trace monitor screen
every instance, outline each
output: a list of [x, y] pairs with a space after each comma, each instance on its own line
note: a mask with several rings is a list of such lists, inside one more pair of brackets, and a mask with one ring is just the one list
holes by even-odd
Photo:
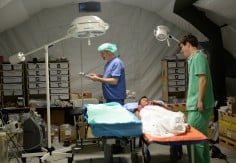
[[101, 10], [101, 6], [100, 2], [82, 2], [84, 3], [80, 3], [78, 4], [79, 10], [79, 12], [100, 12]]

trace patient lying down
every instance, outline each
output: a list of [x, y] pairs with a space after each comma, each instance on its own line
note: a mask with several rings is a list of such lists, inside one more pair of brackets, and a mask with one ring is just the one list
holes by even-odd
[[144, 96], [140, 98], [138, 102], [138, 106], [137, 108], [134, 112], [135, 115], [140, 119], [141, 119], [140, 112], [145, 106], [150, 105], [155, 105], [160, 106], [167, 109], [169, 109], [171, 108], [162, 102], [155, 101], [151, 101], [145, 96]]
[[149, 134], [158, 137], [167, 137], [185, 133], [188, 131], [190, 126], [186, 123], [185, 122], [185, 118], [183, 113], [181, 112], [175, 112], [168, 110], [168, 109], [165, 104], [161, 103], [157, 103], [154, 105], [144, 96], [139, 100], [139, 104], [138, 108], [135, 112], [136, 116], [138, 116], [141, 120], [142, 121], [143, 133]]

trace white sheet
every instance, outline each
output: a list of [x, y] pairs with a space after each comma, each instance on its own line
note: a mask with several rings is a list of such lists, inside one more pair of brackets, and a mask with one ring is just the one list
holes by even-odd
[[181, 112], [175, 112], [171, 111], [159, 106], [149, 105], [147, 106], [146, 106], [140, 111], [141, 119], [143, 127], [143, 133], [146, 133], [154, 136], [161, 137], [166, 137], [173, 136], [179, 134], [185, 133], [186, 131], [186, 124], [184, 120], [184, 114]]

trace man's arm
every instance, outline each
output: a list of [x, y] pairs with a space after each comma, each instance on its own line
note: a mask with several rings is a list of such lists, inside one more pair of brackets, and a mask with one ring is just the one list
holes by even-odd
[[115, 77], [111, 78], [104, 78], [99, 75], [93, 74], [89, 74], [88, 76], [91, 80], [96, 81], [98, 81], [104, 83], [112, 84], [116, 85], [118, 82], [118, 78], [113, 78]]
[[204, 111], [203, 100], [203, 99], [205, 92], [206, 85], [207, 81], [207, 77], [205, 75], [201, 74], [199, 76], [198, 74], [199, 80], [199, 87], [198, 98], [197, 107], [199, 112], [203, 112]]
[[98, 81], [104, 83], [106, 83], [116, 85], [118, 82], [118, 78], [107, 78], [97, 77], [97, 79], [96, 77], [94, 81]]

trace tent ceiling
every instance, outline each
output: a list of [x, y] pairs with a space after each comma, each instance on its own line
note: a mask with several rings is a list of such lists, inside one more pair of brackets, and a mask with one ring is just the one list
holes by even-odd
[[[73, 3], [84, 2], [81, 0], [0, 0], [0, 32], [1, 32], [18, 24], [21, 23], [27, 19], [32, 15], [36, 13], [45, 8], [51, 8], [55, 7], [69, 3]], [[209, 18], [219, 25], [227, 24], [233, 26], [231, 27], [236, 28], [236, 10], [233, 8], [236, 4], [236, 0], [229, 0], [225, 1], [219, 0], [199, 0], [194, 4], [205, 12]], [[177, 25], [179, 24], [182, 27], [187, 27], [186, 25], [187, 23], [183, 26], [184, 21], [179, 22], [180, 18], [176, 20], [172, 11], [174, 2], [174, 0], [97, 0], [101, 2], [112, 1], [117, 1], [117, 2], [142, 8], [156, 13], [162, 17], [167, 19]]]
[[[86, 0], [0, 0], [0, 33], [15, 26], [27, 20], [31, 16], [46, 8], [51, 8], [70, 3], [76, 3], [83, 2]], [[236, 5], [236, 0], [229, 0], [225, 1], [219, 0], [198, 0], [195, 4], [200, 10], [204, 11], [209, 18], [218, 25], [221, 26], [226, 24], [228, 25], [222, 33], [223, 33], [223, 40], [228, 38], [229, 35], [231, 37], [228, 41], [224, 41], [228, 43], [224, 45], [229, 51], [235, 55], [236, 51], [233, 45], [228, 45], [233, 41], [235, 42], [236, 37], [236, 11], [234, 8]], [[173, 13], [173, 8], [175, 0], [96, 0], [100, 2], [105, 2], [114, 1], [118, 3], [122, 3], [128, 5], [134, 6], [145, 9], [149, 11], [154, 12], [164, 19], [171, 22], [184, 30], [198, 35], [199, 39], [203, 41], [206, 39], [200, 32], [189, 23]], [[224, 36], [225, 33], [228, 37]], [[234, 35], [235, 38], [232, 38]]]
[[222, 0], [200, 0], [196, 2], [195, 5], [205, 12], [210, 19], [220, 26], [226, 24], [230, 25], [236, 29], [236, 11], [234, 6], [236, 5], [236, 1], [234, 0], [220, 1]]
[[[0, 0], [0, 32], [1, 32], [18, 24], [21, 23], [27, 19], [32, 15], [36, 13], [45, 8], [51, 8], [70, 3], [76, 3], [83, 2], [83, 0]], [[236, 1], [234, 0], [229, 0], [225, 1], [219, 0], [199, 0], [194, 4], [205, 12], [209, 18], [213, 20], [216, 24], [221, 25], [226, 24], [230, 25], [234, 28], [236, 28], [236, 9], [235, 11]], [[184, 20], [179, 23], [180, 19], [172, 19], [177, 17], [175, 17], [172, 11], [174, 2], [174, 0], [97, 0], [101, 2], [112, 1], [117, 1], [117, 2], [142, 8], [156, 13], [162, 17], [167, 19], [177, 25], [179, 24], [182, 27], [186, 27], [187, 21], [183, 26]]]

